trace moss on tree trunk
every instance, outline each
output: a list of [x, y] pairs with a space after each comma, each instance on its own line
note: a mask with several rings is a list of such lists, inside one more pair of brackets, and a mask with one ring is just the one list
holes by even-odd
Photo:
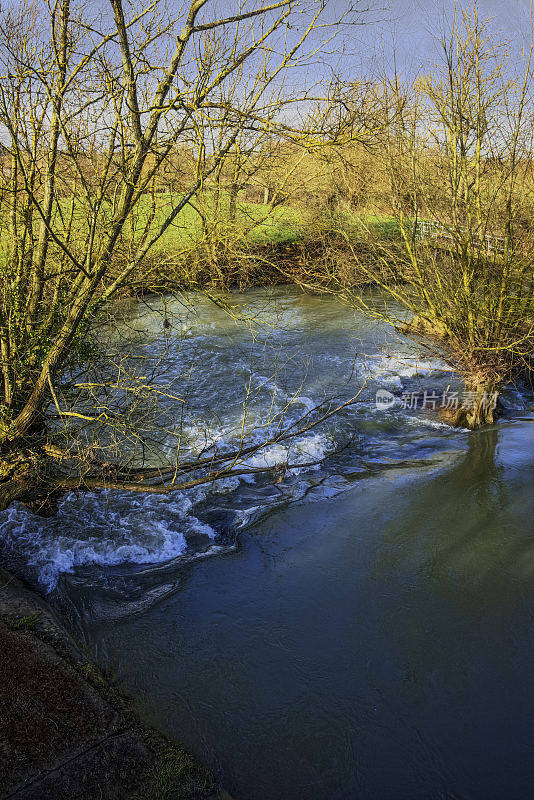
[[4, 510], [14, 501], [22, 498], [30, 491], [34, 481], [33, 471], [30, 464], [21, 454], [5, 457], [0, 456], [0, 511]]
[[465, 380], [465, 399], [463, 404], [457, 408], [451, 409], [442, 409], [440, 415], [443, 420], [454, 426], [475, 430], [487, 425], [493, 424], [497, 416], [497, 404], [500, 387], [495, 383], [477, 377]]
[[12, 503], [16, 501], [22, 502], [41, 515], [48, 516], [58, 497], [59, 486], [54, 486], [54, 474], [58, 476], [57, 469], [44, 452], [32, 451], [11, 446], [8, 450], [0, 448], [0, 511], [5, 510]]

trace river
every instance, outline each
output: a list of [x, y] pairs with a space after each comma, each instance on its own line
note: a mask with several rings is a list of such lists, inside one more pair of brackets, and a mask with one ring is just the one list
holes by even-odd
[[[0, 519], [3, 559], [48, 595], [84, 637], [100, 663], [114, 670], [148, 720], [182, 741], [219, 775], [236, 800], [504, 800], [530, 798], [534, 779], [534, 682], [530, 679], [534, 655], [534, 403], [529, 393], [512, 388], [504, 394], [504, 414], [496, 426], [474, 433], [444, 426], [433, 409], [407, 408], [408, 400], [462, 390], [443, 362], [415, 346], [380, 320], [331, 300], [285, 288], [250, 292], [232, 299], [255, 323], [247, 328], [201, 297], [189, 305], [167, 305], [181, 322], [180, 335], [162, 333], [159, 308], [134, 303], [127, 308], [134, 345], [157, 359], [163, 346], [177, 374], [198, 363], [187, 426], [192, 449], [196, 438], [221, 442], [236, 435], [245, 386], [257, 386], [250, 413], [260, 424], [274, 399], [296, 417], [327, 396], [348, 397], [364, 389], [352, 407], [291, 443], [290, 459], [323, 460], [322, 464], [288, 473], [278, 484], [269, 476], [230, 478], [209, 489], [159, 497], [108, 492], [66, 496], [53, 520], [41, 520], [17, 505]], [[276, 464], [287, 455], [277, 444], [253, 463]], [[376, 407], [378, 389], [392, 393], [395, 405]], [[372, 292], [368, 300], [379, 313], [384, 298]]]

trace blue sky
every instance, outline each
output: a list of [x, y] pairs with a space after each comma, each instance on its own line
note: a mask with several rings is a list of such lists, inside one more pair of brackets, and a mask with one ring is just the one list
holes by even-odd
[[[359, 48], [363, 64], [368, 66], [373, 62], [382, 45], [386, 52], [392, 53], [394, 42], [397, 56], [397, 63], [402, 71], [416, 71], [419, 65], [426, 63], [432, 58], [435, 45], [435, 36], [443, 25], [451, 21], [454, 11], [454, 0], [389, 0], [386, 5], [378, 0], [374, 0], [375, 7], [382, 5], [385, 9], [378, 13], [382, 18], [382, 22], [357, 29], [353, 51], [355, 56]], [[519, 57], [523, 43], [529, 45], [531, 32], [530, 15], [530, 0], [479, 0], [478, 4], [481, 17], [493, 16], [492, 26], [498, 36], [502, 36], [511, 42], [511, 51]]]

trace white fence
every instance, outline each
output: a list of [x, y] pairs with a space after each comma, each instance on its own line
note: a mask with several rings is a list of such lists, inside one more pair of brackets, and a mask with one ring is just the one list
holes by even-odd
[[[455, 238], [454, 232], [441, 223], [430, 220], [421, 220], [416, 222], [415, 231], [417, 237], [421, 240], [430, 238], [432, 239], [453, 242]], [[506, 241], [505, 237], [497, 236], [488, 234], [481, 236], [474, 233], [471, 237], [472, 244], [476, 246], [482, 246], [489, 252], [500, 254], [506, 253]], [[458, 229], [458, 233], [465, 234], [466, 228], [462, 227]]]

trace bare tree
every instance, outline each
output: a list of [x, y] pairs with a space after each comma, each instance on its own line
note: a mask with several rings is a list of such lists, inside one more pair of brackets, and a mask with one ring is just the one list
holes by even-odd
[[[236, 466], [247, 445], [243, 441], [232, 456], [194, 464], [205, 473], [189, 479], [190, 466], [174, 462], [165, 469], [134, 469], [88, 456], [72, 478], [65, 474], [73, 467], [74, 450], [58, 448], [49, 424], [50, 411], [63, 421], [83, 417], [88, 423], [101, 421], [101, 411], [91, 407], [92, 393], [87, 393], [83, 412], [65, 403], [70, 377], [90, 356], [89, 332], [114, 297], [147, 262], [152, 250], [237, 146], [245, 130], [258, 131], [284, 110], [277, 87], [287, 73], [318, 53], [322, 41], [332, 39], [342, 20], [349, 21], [353, 10], [349, 5], [333, 24], [325, 14], [326, 2], [297, 3], [291, 0], [252, 4], [240, 3], [225, 18], [212, 0], [191, 0], [170, 11], [162, 0], [146, 3], [111, 0], [97, 17], [74, 0], [21, 1], [4, 7], [0, 14], [0, 120], [5, 132], [2, 154], [2, 244], [0, 304], [1, 381], [0, 396], [0, 507], [35, 490], [43, 477], [62, 486], [107, 485], [158, 492], [211, 479]], [[207, 117], [222, 130], [188, 188], [160, 205], [157, 194], [158, 177], [177, 149], [193, 141]], [[257, 78], [242, 92], [237, 78], [248, 65]], [[153, 396], [152, 387], [136, 381], [137, 395]], [[140, 233], [132, 239], [134, 215], [141, 219]]]
[[[393, 213], [397, 221], [400, 241], [378, 243], [379, 260], [367, 264], [359, 258], [359, 267], [386, 292], [391, 302], [384, 316], [397, 327], [408, 310], [413, 320], [403, 329], [411, 335], [422, 336], [428, 346], [445, 358], [466, 382], [466, 403], [449, 417], [454, 423], [474, 428], [493, 421], [496, 397], [504, 383], [530, 368], [530, 358], [534, 345], [534, 301], [531, 274], [531, 248], [523, 225], [532, 152], [532, 93], [531, 54], [526, 53], [523, 75], [517, 75], [505, 46], [494, 38], [489, 21], [480, 19], [477, 5], [455, 16], [450, 30], [440, 38], [442, 58], [435, 71], [404, 84], [396, 75], [385, 83], [394, 120], [385, 133], [384, 158], [389, 174]], [[352, 298], [365, 306], [365, 297]]]

